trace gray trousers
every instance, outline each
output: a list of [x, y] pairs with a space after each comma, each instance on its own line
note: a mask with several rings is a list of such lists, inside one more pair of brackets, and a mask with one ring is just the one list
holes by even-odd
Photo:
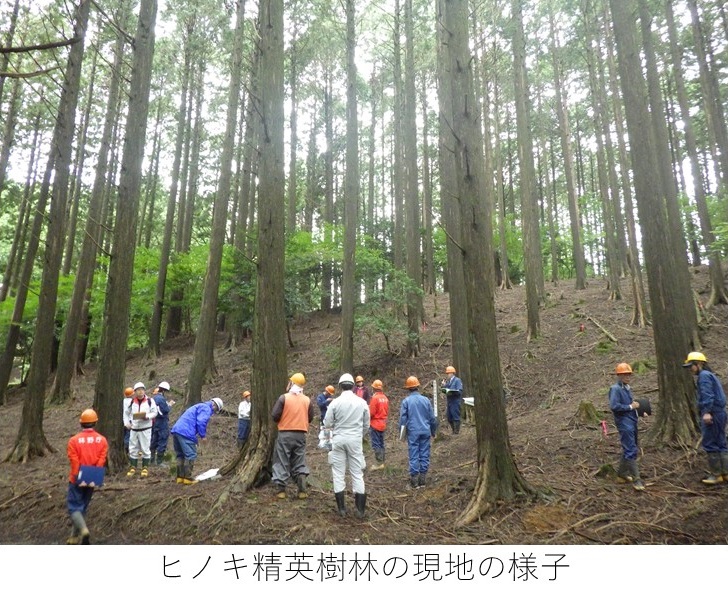
[[272, 481], [277, 484], [285, 486], [291, 476], [295, 479], [300, 474], [308, 476], [310, 472], [306, 464], [305, 455], [307, 433], [300, 431], [280, 431], [278, 434], [273, 454]]

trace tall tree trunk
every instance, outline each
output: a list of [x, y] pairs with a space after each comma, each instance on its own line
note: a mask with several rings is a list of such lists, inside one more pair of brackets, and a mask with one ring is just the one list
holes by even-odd
[[691, 313], [674, 309], [686, 302], [674, 293], [678, 290], [673, 280], [679, 272], [674, 270], [676, 265], [665, 231], [668, 227], [666, 210], [659, 193], [653, 191], [660, 185], [654, 139], [640, 57], [640, 48], [638, 44], [637, 24], [639, 17], [636, 0], [610, 0], [624, 104], [633, 165], [635, 192], [641, 224], [653, 322], [658, 384], [662, 406], [658, 409], [651, 437], [662, 443], [687, 446], [693, 444], [697, 428], [696, 423], [692, 381], [677, 364], [684, 360], [685, 354], [692, 349], [691, 334], [682, 321]]
[[84, 236], [77, 269], [73, 292], [63, 332], [58, 360], [58, 367], [50, 393], [51, 402], [59, 403], [66, 402], [71, 396], [71, 382], [74, 376], [82, 335], [81, 330], [87, 307], [87, 295], [92, 284], [97, 254], [101, 239], [101, 220], [103, 209], [110, 145], [114, 124], [118, 116], [117, 112], [123, 68], [124, 36], [118, 33], [115, 46], [115, 59], [112, 68], [105, 116], [94, 180], [89, 203]]
[[357, 73], [355, 59], [356, 40], [355, 13], [355, 0], [346, 0], [346, 15], [347, 97], [346, 162], [344, 200], [344, 248], [342, 294], [342, 322], [340, 360], [341, 370], [353, 372], [354, 356], [354, 313], [358, 295], [355, 278], [356, 262], [357, 217], [359, 189], [358, 143], [359, 133], [358, 128], [357, 85]]
[[98, 431], [109, 439], [108, 465], [114, 471], [126, 464], [123, 440], [122, 412], [119, 402], [124, 386], [125, 368], [135, 251], [136, 231], [141, 188], [142, 167], [148, 118], [150, 85], [155, 42], [155, 24], [157, 12], [157, 0], [141, 0], [137, 28], [133, 44], [134, 49], [129, 94], [128, 114], [123, 145], [111, 258], [109, 268], [97, 377], [95, 386], [94, 405], [99, 415]]
[[540, 336], [540, 315], [539, 311], [544, 299], [544, 282], [541, 255], [538, 203], [538, 194], [535, 187], [535, 169], [533, 159], [533, 145], [531, 133], [531, 118], [526, 65], [525, 36], [523, 26], [523, 0], [512, 0], [513, 56], [518, 142], [518, 151], [520, 171], [521, 213], [523, 223], [523, 236], [527, 309], [527, 337], [529, 341]]
[[76, 9], [75, 16], [74, 35], [79, 41], [72, 46], [69, 53], [54, 132], [54, 141], [51, 147], [54, 175], [50, 204], [43, 269], [38, 306], [38, 312], [28, 380], [28, 393], [23, 405], [22, 419], [14, 445], [6, 460], [20, 463], [45, 454], [46, 450], [55, 451], [43, 434], [43, 415], [47, 381], [50, 370], [55, 329], [55, 317], [63, 246], [69, 173], [71, 162], [74, 125], [80, 85], [85, 36], [90, 12], [91, 0], [81, 0]]
[[517, 468], [510, 448], [505, 410], [495, 318], [491, 226], [483, 193], [484, 170], [481, 132], [473, 84], [472, 59], [468, 45], [468, 0], [438, 0], [445, 18], [441, 20], [442, 36], [447, 42], [446, 50], [446, 75], [451, 81], [441, 92], [451, 94], [450, 101], [451, 142], [455, 150], [455, 164], [460, 220], [467, 310], [470, 361], [487, 363], [470, 368], [470, 381], [475, 400], [478, 473], [473, 494], [456, 523], [461, 526], [475, 521], [499, 501], [511, 499], [530, 490]]
[[251, 435], [235, 461], [220, 471], [227, 474], [237, 465], [237, 471], [229, 490], [246, 490], [269, 478], [271, 459], [277, 433], [269, 414], [277, 398], [284, 390], [287, 371], [284, 295], [285, 247], [284, 110], [283, 0], [260, 0], [260, 104], [256, 110], [260, 115], [260, 177], [258, 207], [258, 246], [256, 303], [253, 332], [251, 391], [261, 402], [252, 409]]
[[203, 290], [202, 301], [193, 354], [193, 358], [188, 376], [186, 402], [187, 406], [200, 402], [203, 384], [216, 375], [214, 359], [214, 343], [216, 327], [217, 308], [223, 250], [225, 242], [228, 207], [230, 199], [232, 175], [232, 163], [239, 105], [239, 92], [242, 76], [244, 18], [245, 4], [244, 0], [238, 0], [233, 54], [231, 58], [231, 79], [228, 91], [227, 104], [227, 116], [221, 158], [220, 173], [213, 211], [212, 233]]

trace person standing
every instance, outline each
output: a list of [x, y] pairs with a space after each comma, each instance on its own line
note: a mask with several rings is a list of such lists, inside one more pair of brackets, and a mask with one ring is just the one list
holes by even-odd
[[237, 443], [238, 448], [241, 448], [247, 440], [250, 434], [251, 420], [250, 416], [251, 412], [251, 400], [250, 402], [251, 393], [249, 390], [245, 390], [242, 394], [242, 398], [238, 410], [238, 420]]
[[154, 465], [162, 465], [167, 448], [170, 430], [169, 421], [169, 415], [172, 407], [176, 402], [172, 399], [167, 397], [167, 392], [171, 390], [170, 384], [163, 380], [155, 389], [153, 393], [153, 398], [156, 405], [158, 413], [153, 423], [150, 448], [151, 452], [151, 463]]
[[79, 472], [82, 466], [87, 466], [101, 468], [105, 467], [108, 450], [108, 443], [106, 438], [94, 429], [99, 418], [95, 410], [87, 409], [82, 412], [79, 420], [82, 430], [69, 439], [67, 446], [67, 454], [70, 465], [69, 482], [67, 496], [67, 508], [72, 524], [72, 532], [66, 543], [70, 545], [81, 544], [86, 545], [90, 544], [90, 534], [86, 521], [87, 511], [95, 489], [96, 485], [88, 485], [83, 481], [79, 481]]
[[430, 440], [436, 435], [437, 423], [431, 401], [419, 392], [420, 383], [416, 376], [409, 376], [405, 382], [405, 388], [409, 391], [409, 395], [401, 402], [399, 426], [405, 429], [407, 434], [410, 482], [412, 488], [424, 487], [426, 483], [426, 477], [430, 463]]
[[153, 422], [158, 413], [156, 404], [153, 399], [147, 396], [145, 392], [145, 385], [138, 381], [134, 386], [134, 395], [131, 399], [129, 406], [124, 412], [124, 425], [130, 429], [130, 438], [128, 447], [130, 466], [127, 476], [132, 477], [137, 473], [138, 459], [142, 457], [142, 468], [140, 476], [144, 478], [148, 476], [148, 468], [151, 458], [151, 451], [150, 447]]
[[702, 440], [702, 446], [707, 455], [709, 471], [708, 475], [700, 481], [707, 485], [715, 485], [728, 480], [728, 446], [726, 438], [726, 396], [720, 381], [710, 368], [705, 355], [700, 352], [690, 352], [682, 366], [688, 368], [695, 377], [697, 402]]
[[442, 384], [442, 392], [446, 394], [447, 412], [447, 419], [453, 434], [459, 434], [461, 423], [460, 415], [461, 411], [463, 385], [461, 379], [456, 376], [456, 369], [452, 366], [447, 366], [445, 371], [447, 375], [447, 379], [443, 379]]
[[366, 402], [352, 391], [355, 385], [351, 374], [345, 373], [339, 378], [339, 386], [343, 392], [329, 406], [324, 422], [324, 428], [332, 430], [332, 449], [328, 455], [328, 460], [332, 470], [333, 487], [339, 515], [346, 516], [345, 495], [345, 475], [348, 466], [351, 477], [352, 488], [358, 518], [364, 518], [366, 507], [366, 494], [363, 474], [366, 464], [363, 453], [363, 439], [370, 424], [370, 413]]
[[281, 395], [274, 405], [271, 415], [278, 428], [278, 433], [273, 455], [272, 480], [277, 489], [277, 497], [282, 499], [286, 498], [286, 484], [290, 478], [294, 478], [298, 488], [298, 499], [304, 499], [308, 497], [307, 488], [307, 478], [310, 472], [306, 464], [306, 441], [309, 425], [314, 420], [314, 402], [302, 392], [306, 381], [303, 373], [295, 373], [290, 377], [287, 392]]
[[617, 472], [617, 482], [622, 483], [632, 483], [635, 490], [641, 491], [645, 489], [645, 485], [641, 479], [637, 463], [638, 451], [638, 411], [640, 403], [634, 399], [630, 384], [632, 370], [630, 365], [624, 362], [618, 364], [615, 369], [618, 381], [609, 388], [609, 404], [614, 416], [615, 424], [619, 432], [621, 446], [623, 453]]
[[202, 441], [206, 440], [208, 424], [213, 415], [222, 411], [224, 405], [220, 398], [215, 397], [207, 401], [198, 403], [187, 408], [177, 420], [171, 430], [177, 463], [177, 474], [176, 483], [188, 485], [198, 483], [193, 477], [194, 462], [197, 458], [198, 450], [198, 438]]
[[374, 391], [369, 404], [370, 420], [370, 433], [371, 445], [377, 461], [379, 465], [373, 466], [371, 470], [379, 470], [384, 468], [385, 458], [385, 444], [384, 437], [386, 428], [389, 409], [389, 399], [383, 391], [383, 384], [381, 380], [375, 379], [372, 383], [372, 387]]
[[364, 383], [364, 379], [362, 376], [358, 375], [355, 380], [356, 386], [355, 384], [354, 392], [355, 394], [366, 401], [367, 405], [369, 404], [371, 398], [371, 394], [368, 388]]
[[322, 393], [318, 395], [316, 401], [319, 408], [320, 414], [320, 422], [322, 426], [328, 407], [334, 399], [335, 390], [334, 386], [328, 385]]

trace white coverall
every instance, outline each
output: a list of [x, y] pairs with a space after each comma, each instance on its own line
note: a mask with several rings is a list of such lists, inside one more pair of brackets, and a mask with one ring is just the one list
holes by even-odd
[[328, 455], [328, 461], [332, 469], [334, 493], [345, 491], [345, 472], [348, 464], [351, 477], [353, 493], [365, 494], [365, 487], [363, 473], [366, 466], [362, 445], [364, 437], [369, 428], [370, 422], [370, 413], [366, 401], [355, 394], [351, 390], [343, 391], [329, 406], [324, 421], [324, 427], [332, 430], [332, 449]]

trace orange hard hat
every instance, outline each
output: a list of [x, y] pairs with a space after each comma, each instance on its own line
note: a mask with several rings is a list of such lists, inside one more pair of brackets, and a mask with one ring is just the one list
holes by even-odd
[[381, 380], [377, 379], [376, 379], [372, 382], [372, 386], [374, 389], [381, 390], [383, 389], [383, 384]]
[[127, 397], [132, 396], [134, 393], [134, 389], [130, 387], [126, 387], [124, 390], [124, 395]]
[[251, 392], [249, 390], [245, 390], [243, 393], [243, 398], [246, 398], [251, 396]]
[[90, 408], [83, 411], [80, 417], [80, 424], [90, 423], [94, 423], [98, 422], [98, 416], [95, 410]]
[[356, 382], [363, 382], [364, 380], [364, 378], [363, 377], [359, 375], [360, 376], [356, 376], [355, 381]]
[[334, 386], [331, 385], [327, 385], [325, 389], [327, 393], [331, 394], [332, 396], [335, 392], [335, 390]]
[[447, 366], [445, 370], [445, 372], [449, 374], [451, 373], [455, 374], [456, 373], [456, 369], [452, 366]]
[[416, 388], [420, 386], [420, 383], [416, 376], [411, 376], [406, 379], [405, 384], [405, 388]]
[[616, 374], [632, 374], [632, 370], [631, 366], [627, 363], [622, 362], [622, 363], [617, 364], [615, 371]]

